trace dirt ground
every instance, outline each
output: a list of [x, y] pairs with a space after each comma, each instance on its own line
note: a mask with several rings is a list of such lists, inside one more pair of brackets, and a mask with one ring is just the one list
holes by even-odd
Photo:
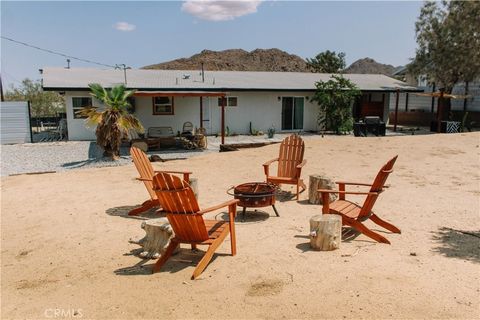
[[[403, 234], [390, 234], [368, 220], [365, 224], [388, 238], [392, 245], [375, 243], [363, 235], [342, 243], [339, 250], [328, 252], [311, 251], [308, 238], [310, 217], [321, 212], [321, 206], [307, 204], [308, 192], [302, 193], [299, 203], [284, 194], [276, 204], [281, 217], [276, 217], [271, 208], [249, 213], [245, 222], [237, 218], [237, 256], [229, 256], [229, 239], [219, 248], [213, 260], [197, 281], [189, 279], [202, 252], [192, 252], [185, 246], [156, 274], [150, 274], [154, 260], [142, 260], [131, 253], [139, 247], [129, 243], [128, 239], [142, 236], [141, 222], [154, 214], [128, 218], [127, 211], [147, 199], [148, 195], [142, 183], [135, 180], [137, 173], [133, 166], [85, 169], [51, 174], [14, 176], [1, 179], [1, 319], [31, 318], [142, 319], [202, 318], [206, 319], [245, 318], [280, 319], [357, 318], [448, 318], [467, 319], [480, 318], [480, 133], [463, 134], [369, 138], [339, 137], [311, 138], [306, 141], [305, 157], [308, 161], [302, 174], [307, 183], [309, 174], [322, 173], [334, 179], [371, 182], [381, 166], [394, 155], [400, 155], [387, 183], [392, 186], [382, 193], [374, 208], [377, 215], [400, 228]], [[214, 153], [185, 160], [154, 164], [157, 169], [192, 170], [199, 181], [200, 207], [207, 207], [231, 198], [225, 191], [232, 185], [264, 179], [262, 163], [277, 156], [278, 144], [265, 147], [226, 153]], [[220, 211], [206, 215], [210, 218], [225, 219], [225, 212]], [[285, 186], [284, 190], [293, 192], [293, 187]]]

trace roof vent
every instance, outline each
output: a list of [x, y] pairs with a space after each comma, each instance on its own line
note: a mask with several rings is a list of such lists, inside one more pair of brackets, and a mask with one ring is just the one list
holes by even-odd
[[182, 79], [186, 80], [189, 79], [190, 79], [191, 75], [189, 74], [183, 74]]

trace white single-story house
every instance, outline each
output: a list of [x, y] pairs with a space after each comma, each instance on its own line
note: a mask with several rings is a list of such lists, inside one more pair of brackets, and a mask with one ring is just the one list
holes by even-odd
[[[250, 133], [250, 123], [252, 129], [266, 131], [273, 126], [279, 132], [317, 131], [318, 105], [310, 100], [316, 90], [315, 83], [320, 80], [325, 81], [330, 80], [331, 74], [280, 72], [204, 71], [164, 70], [141, 70], [136, 69], [118, 70], [106, 70], [82, 68], [46, 68], [42, 71], [43, 89], [60, 92], [65, 95], [69, 140], [88, 140], [95, 139], [94, 128], [86, 128], [84, 120], [74, 113], [80, 108], [90, 105], [101, 106], [100, 102], [91, 98], [88, 88], [89, 83], [98, 83], [105, 87], [111, 87], [117, 84], [125, 84], [128, 88], [137, 90], [132, 102], [133, 112], [140, 120], [145, 128], [170, 126], [175, 132], [181, 131], [184, 123], [188, 121], [199, 127], [205, 128], [208, 134], [221, 134], [223, 122], [230, 133], [245, 134]], [[419, 91], [416, 87], [383, 75], [373, 74], [345, 74], [362, 92], [362, 96], [353, 107], [353, 115], [357, 118], [369, 115], [376, 115], [387, 121], [392, 92], [400, 88], [402, 92]]]

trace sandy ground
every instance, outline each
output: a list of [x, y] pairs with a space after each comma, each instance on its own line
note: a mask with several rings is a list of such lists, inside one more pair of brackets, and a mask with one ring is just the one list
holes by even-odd
[[[323, 173], [334, 179], [371, 182], [382, 164], [396, 154], [400, 155], [388, 182], [393, 186], [382, 194], [375, 207], [376, 214], [401, 228], [402, 234], [389, 234], [369, 221], [365, 224], [385, 235], [393, 244], [389, 245], [376, 243], [362, 235], [349, 242], [344, 241], [338, 251], [318, 252], [309, 250], [309, 218], [321, 212], [320, 206], [306, 204], [307, 192], [303, 193], [299, 202], [284, 199], [276, 204], [281, 217], [275, 217], [271, 208], [249, 215], [245, 222], [236, 221], [238, 255], [229, 257], [229, 239], [225, 241], [199, 280], [191, 281], [190, 276], [202, 253], [192, 253], [186, 246], [165, 265], [161, 273], [150, 275], [153, 260], [143, 261], [130, 253], [138, 247], [128, 243], [129, 238], [142, 236], [141, 218], [126, 217], [126, 211], [148, 198], [143, 185], [133, 179], [137, 175], [133, 166], [89, 169], [50, 174], [2, 178], [1, 229], [1, 318], [82, 318], [89, 319], [192, 318], [217, 319], [234, 318], [454, 318], [471, 319], [480, 317], [480, 196], [480, 133], [464, 134], [370, 138], [332, 137], [308, 139], [305, 158], [309, 159], [302, 176], [308, 181], [308, 174]], [[276, 156], [278, 144], [259, 149], [250, 149], [237, 152], [209, 154], [186, 160], [155, 164], [156, 168], [192, 170], [199, 180], [201, 208], [213, 205], [230, 198], [225, 192], [228, 186], [263, 179], [262, 163]], [[220, 219], [225, 215], [220, 211], [208, 217]]]

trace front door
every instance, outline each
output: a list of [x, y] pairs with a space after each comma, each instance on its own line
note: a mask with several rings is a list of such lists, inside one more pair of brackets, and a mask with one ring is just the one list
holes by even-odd
[[302, 130], [303, 128], [304, 99], [303, 97], [282, 97], [282, 130]]

